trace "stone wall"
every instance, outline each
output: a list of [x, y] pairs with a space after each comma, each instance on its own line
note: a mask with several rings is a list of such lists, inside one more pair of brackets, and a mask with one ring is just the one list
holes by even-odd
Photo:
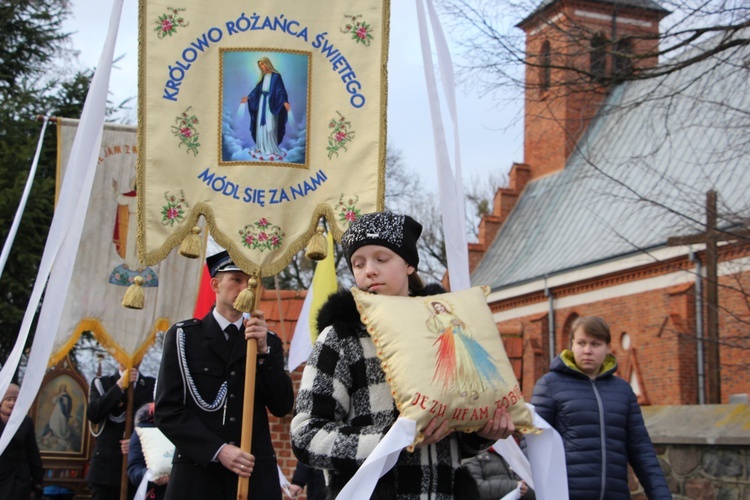
[[[656, 450], [674, 500], [700, 499], [705, 500], [750, 500], [750, 446], [675, 445], [657, 445]], [[640, 486], [631, 474], [631, 488], [632, 498], [639, 500], [647, 498]]]
[[[644, 418], [671, 491], [675, 500], [750, 500], [750, 404], [730, 404], [724, 405], [681, 406], [652, 406], [643, 408]], [[646, 496], [631, 471], [631, 490], [633, 499], [645, 500]]]

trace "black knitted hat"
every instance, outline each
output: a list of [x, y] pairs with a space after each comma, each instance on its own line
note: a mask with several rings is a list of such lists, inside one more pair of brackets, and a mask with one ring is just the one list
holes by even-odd
[[422, 231], [422, 225], [407, 215], [400, 215], [389, 212], [375, 212], [364, 215], [353, 223], [343, 235], [341, 241], [349, 268], [352, 269], [351, 260], [352, 254], [359, 248], [366, 245], [379, 245], [390, 249], [400, 256], [410, 265], [416, 268], [419, 262], [419, 257], [417, 249], [417, 241]]

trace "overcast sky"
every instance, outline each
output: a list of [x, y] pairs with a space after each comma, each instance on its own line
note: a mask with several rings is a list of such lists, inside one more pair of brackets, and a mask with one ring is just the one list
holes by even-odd
[[[434, 149], [416, 15], [416, 4], [414, 0], [391, 0], [391, 35], [388, 68], [388, 142], [391, 147], [402, 151], [405, 164], [420, 175], [427, 189], [436, 191]], [[481, 99], [474, 95], [466, 95], [465, 88], [459, 87], [457, 93], [463, 173], [466, 183], [475, 177], [485, 179], [491, 171], [507, 172], [512, 164], [523, 160], [523, 141], [521, 125], [518, 120], [519, 108], [500, 110], [490, 98]], [[65, 30], [73, 33], [73, 45], [80, 53], [80, 63], [85, 67], [94, 67], [98, 61], [105, 38], [113, 0], [73, 0], [73, 15], [64, 25]], [[112, 73], [110, 87], [113, 102], [117, 103], [128, 97], [137, 95], [137, 22], [138, 0], [125, 0], [114, 57], [124, 56]], [[446, 134], [453, 134], [448, 127]]]

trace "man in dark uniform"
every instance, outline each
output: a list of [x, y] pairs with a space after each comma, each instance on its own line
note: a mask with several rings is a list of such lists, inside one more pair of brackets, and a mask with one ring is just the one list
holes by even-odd
[[[126, 380], [134, 386], [134, 395], [133, 414], [139, 407], [153, 401], [155, 378], [140, 375], [137, 368], [126, 370], [125, 366], [120, 364], [119, 374], [95, 378], [92, 382], [89, 394], [89, 404], [87, 414], [88, 420], [97, 426], [95, 448], [86, 479], [92, 492], [92, 500], [110, 500], [119, 499], [123, 466], [123, 456], [127, 456], [127, 447], [131, 436], [124, 436], [127, 404], [127, 393]], [[130, 486], [129, 499], [135, 492], [135, 488]]]
[[[291, 379], [284, 369], [282, 342], [274, 333], [268, 331], [262, 311], [255, 311], [247, 319], [232, 306], [239, 293], [247, 287], [249, 276], [232, 262], [226, 251], [207, 258], [211, 281], [211, 286], [216, 295], [216, 307], [201, 320], [195, 319], [177, 323], [166, 334], [156, 392], [155, 419], [157, 426], [176, 446], [166, 498], [175, 500], [189, 498], [236, 499], [238, 476], [249, 477], [249, 499], [281, 499], [281, 491], [266, 409], [281, 418], [291, 411], [294, 400]], [[258, 340], [258, 356], [255, 391], [251, 454], [240, 449], [246, 356], [246, 341], [250, 337]]]

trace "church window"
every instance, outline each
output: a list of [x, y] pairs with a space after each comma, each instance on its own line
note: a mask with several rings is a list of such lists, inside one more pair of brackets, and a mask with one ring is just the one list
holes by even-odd
[[597, 34], [591, 39], [590, 64], [590, 72], [594, 80], [600, 80], [606, 75], [606, 50], [607, 40], [602, 34]]
[[626, 39], [623, 39], [616, 42], [615, 47], [615, 51], [613, 61], [613, 66], [614, 74], [621, 76], [629, 75], [633, 71], [632, 62], [632, 45], [630, 40]]
[[541, 52], [540, 69], [540, 86], [543, 91], [545, 91], [549, 89], [551, 82], [551, 49], [549, 41], [544, 41]]

